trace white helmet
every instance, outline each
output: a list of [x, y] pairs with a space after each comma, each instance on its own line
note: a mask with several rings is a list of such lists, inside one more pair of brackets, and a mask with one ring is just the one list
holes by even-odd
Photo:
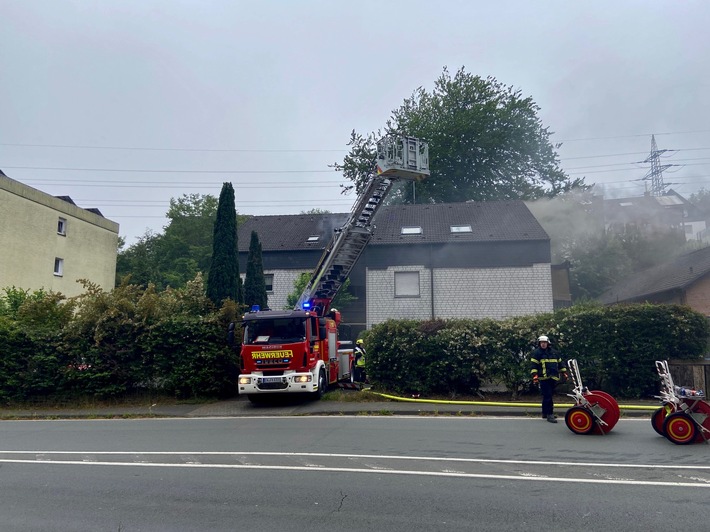
[[538, 343], [545, 342], [549, 343], [549, 339], [547, 336], [543, 335], [538, 338]]

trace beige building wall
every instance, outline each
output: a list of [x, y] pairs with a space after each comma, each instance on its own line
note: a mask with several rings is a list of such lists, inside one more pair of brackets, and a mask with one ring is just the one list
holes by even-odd
[[710, 317], [710, 276], [705, 276], [693, 284], [687, 289], [683, 303], [687, 305], [696, 311]]
[[[76, 280], [86, 279], [95, 283], [105, 290], [114, 289], [118, 235], [119, 225], [99, 215], [0, 175], [0, 289], [11, 286], [34, 291], [41, 288], [61, 293], [68, 297], [82, 294], [84, 289]], [[55, 273], [55, 266], [60, 259], [61, 272]], [[60, 219], [64, 221], [64, 233], [60, 234]]]

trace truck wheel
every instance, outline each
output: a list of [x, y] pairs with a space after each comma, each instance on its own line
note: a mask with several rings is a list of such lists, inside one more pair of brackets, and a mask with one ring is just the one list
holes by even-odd
[[326, 378], [325, 370], [321, 369], [319, 373], [318, 382], [318, 390], [314, 394], [314, 399], [321, 399], [324, 395], [328, 386], [328, 382]]
[[267, 399], [267, 396], [256, 394], [248, 394], [247, 397], [250, 402], [255, 405], [260, 405], [265, 403]]

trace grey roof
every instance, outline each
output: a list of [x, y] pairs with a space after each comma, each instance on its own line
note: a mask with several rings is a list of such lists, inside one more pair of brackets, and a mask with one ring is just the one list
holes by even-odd
[[695, 251], [681, 255], [663, 264], [655, 266], [637, 273], [617, 283], [598, 298], [602, 303], [609, 304], [617, 302], [642, 300], [651, 296], [675, 289], [684, 289], [710, 273], [710, 246]]
[[[421, 243], [425, 244], [459, 242], [522, 241], [548, 241], [549, 237], [523, 202], [518, 200], [503, 201], [383, 206], [374, 221], [374, 236], [369, 245], [383, 245]], [[263, 251], [324, 249], [332, 236], [334, 229], [341, 227], [348, 219], [349, 213], [314, 214], [262, 216], [251, 217], [238, 226], [239, 250], [246, 252], [249, 245], [251, 230], [257, 230]], [[422, 227], [421, 234], [401, 234], [402, 227]], [[472, 232], [451, 232], [451, 226], [471, 225]], [[307, 242], [308, 236], [320, 236], [318, 241], [311, 243]]]
[[[513, 241], [550, 240], [547, 234], [523, 202], [519, 200], [476, 202], [412, 205], [399, 205], [384, 207], [375, 221], [376, 229], [371, 244], [407, 244], [413, 242], [424, 243], [469, 242]], [[402, 227], [417, 227], [422, 227], [422, 234], [402, 234]], [[472, 231], [452, 233], [451, 227], [469, 225]]]
[[[343, 226], [349, 217], [349, 213], [330, 213], [326, 214], [313, 214], [258, 216], [250, 217], [243, 223], [238, 226], [238, 243], [239, 251], [248, 251], [252, 229], [257, 232], [263, 251], [290, 251], [299, 250], [324, 249], [330, 241], [335, 229]], [[308, 238], [312, 236], [319, 236], [318, 241], [308, 242]]]

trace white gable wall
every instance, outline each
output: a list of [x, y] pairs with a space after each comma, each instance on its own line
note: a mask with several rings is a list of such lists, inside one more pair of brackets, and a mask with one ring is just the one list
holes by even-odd
[[[468, 318], [473, 319], [485, 318], [502, 319], [507, 317], [549, 312], [553, 311], [551, 268], [547, 262], [526, 267], [483, 268], [473, 269], [436, 269], [432, 272], [423, 266], [394, 267], [367, 270], [367, 327], [392, 319]], [[401, 271], [419, 271], [420, 293], [418, 297], [396, 297], [394, 289], [394, 274]]]

